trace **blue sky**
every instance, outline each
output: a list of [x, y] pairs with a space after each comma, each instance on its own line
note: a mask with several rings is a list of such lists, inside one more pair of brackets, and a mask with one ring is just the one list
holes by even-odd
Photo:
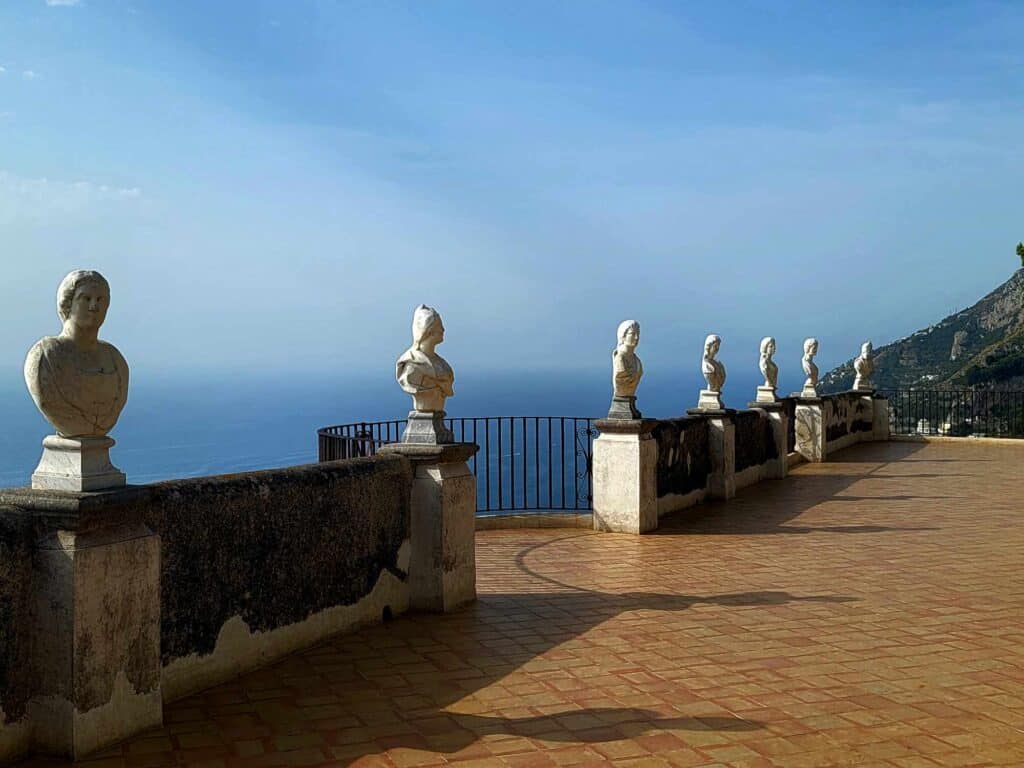
[[460, 370], [605, 369], [619, 320], [635, 316], [644, 326], [640, 351], [648, 370], [696, 372], [705, 334], [720, 332], [727, 366], [756, 368], [758, 339], [776, 334], [781, 365], [798, 370], [802, 338], [819, 336], [823, 369], [854, 356], [864, 338], [883, 344], [964, 307], [1008, 277], [1017, 264], [1013, 246], [1024, 237], [1024, 5], [1019, 3], [869, 2], [433, 2], [9, 0], [0, 7], [0, 242], [7, 293], [0, 330], [0, 370], [13, 378], [33, 340], [57, 329], [52, 293], [71, 267], [99, 268], [115, 291], [105, 332], [138, 371], [359, 374], [389, 370], [408, 342], [412, 309], [422, 301], [440, 308], [449, 332], [442, 351]]

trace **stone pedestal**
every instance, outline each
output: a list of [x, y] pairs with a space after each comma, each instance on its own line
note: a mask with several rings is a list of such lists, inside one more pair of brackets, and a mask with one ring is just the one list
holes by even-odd
[[650, 433], [657, 422], [653, 420], [629, 420], [607, 419], [594, 422], [600, 433], [593, 446], [593, 518], [595, 530], [639, 534], [656, 529], [658, 522], [657, 497], [657, 444]]
[[779, 402], [778, 401], [775, 387], [767, 386], [758, 386], [755, 402], [756, 406], [752, 403], [750, 407], [758, 407], [762, 404], [771, 404]]
[[21, 489], [0, 491], [0, 506], [9, 505], [32, 517], [37, 536], [33, 560], [32, 631], [34, 642], [32, 656], [36, 682], [27, 710], [33, 733], [33, 751], [76, 759], [162, 723], [160, 636], [160, 539], [137, 518], [139, 489], [128, 488], [107, 493], [86, 494], [58, 493]]
[[696, 410], [703, 411], [717, 411], [724, 410], [724, 404], [722, 400], [720, 391], [705, 389], [700, 390], [698, 404]]
[[736, 495], [735, 470], [735, 427], [732, 419], [735, 409], [712, 410], [699, 408], [687, 410], [689, 415], [702, 415], [708, 419], [708, 436], [711, 465], [711, 474], [709, 478], [708, 492], [709, 498], [730, 499]]
[[875, 393], [871, 394], [872, 416], [872, 422], [873, 426], [872, 435], [873, 439], [877, 441], [888, 441], [890, 437], [889, 402], [887, 398], [883, 395]]
[[826, 442], [827, 436], [824, 421], [824, 401], [820, 398], [799, 398], [796, 404], [795, 420], [796, 452], [800, 453], [808, 462], [816, 463], [825, 461], [827, 457]]
[[614, 396], [608, 414], [607, 418], [617, 420], [634, 420], [642, 418], [641, 412], [636, 408], [636, 396]]
[[454, 444], [454, 437], [451, 431], [444, 423], [445, 411], [439, 411], [434, 412], [414, 410], [409, 412], [406, 428], [403, 435], [402, 443], [406, 444], [434, 446]]
[[750, 408], [756, 408], [764, 411], [771, 424], [777, 457], [765, 478], [782, 478], [786, 476], [788, 471], [788, 415], [782, 402], [768, 403], [754, 401], [748, 404]]
[[39, 490], [78, 491], [93, 491], [123, 487], [126, 483], [126, 475], [111, 464], [108, 451], [116, 443], [111, 437], [73, 438], [50, 435], [43, 439], [43, 455], [32, 477], [32, 488]]
[[410, 606], [415, 610], [440, 613], [453, 611], [476, 600], [475, 538], [476, 480], [466, 462], [479, 450], [476, 444], [464, 443], [431, 446], [399, 443], [383, 446], [380, 452], [401, 454], [412, 461], [414, 468], [410, 527], [411, 551], [409, 571], [410, 593]]

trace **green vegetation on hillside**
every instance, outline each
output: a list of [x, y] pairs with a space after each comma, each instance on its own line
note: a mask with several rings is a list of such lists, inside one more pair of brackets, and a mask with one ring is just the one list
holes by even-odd
[[[971, 307], [948, 317], [936, 324], [876, 350], [874, 381], [878, 388], [1016, 387], [1024, 389], [1024, 269], [1019, 269], [1009, 280]], [[824, 391], [839, 391], [851, 387], [854, 374], [851, 360], [822, 377]], [[1024, 261], [1024, 244], [1019, 244], [1017, 250]]]

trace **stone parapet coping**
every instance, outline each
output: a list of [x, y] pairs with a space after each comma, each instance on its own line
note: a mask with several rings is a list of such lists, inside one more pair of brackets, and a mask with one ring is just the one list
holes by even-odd
[[413, 443], [390, 443], [380, 447], [378, 454], [399, 454], [414, 462], [437, 464], [443, 464], [467, 461], [477, 453], [479, 446], [474, 443], [458, 443], [434, 445]]

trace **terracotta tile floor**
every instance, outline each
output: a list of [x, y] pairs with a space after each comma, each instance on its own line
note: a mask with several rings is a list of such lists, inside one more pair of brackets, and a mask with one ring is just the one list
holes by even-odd
[[480, 601], [457, 615], [408, 617], [345, 637], [167, 708], [165, 728], [135, 739], [87, 764], [94, 766], [434, 765], [535, 767], [610, 764], [636, 766], [959, 766], [1024, 765], [1024, 445], [896, 443], [853, 447], [828, 464], [800, 467], [787, 479], [748, 488], [730, 503], [699, 506], [665, 522], [658, 534], [638, 537], [573, 530], [486, 531], [478, 534]]

